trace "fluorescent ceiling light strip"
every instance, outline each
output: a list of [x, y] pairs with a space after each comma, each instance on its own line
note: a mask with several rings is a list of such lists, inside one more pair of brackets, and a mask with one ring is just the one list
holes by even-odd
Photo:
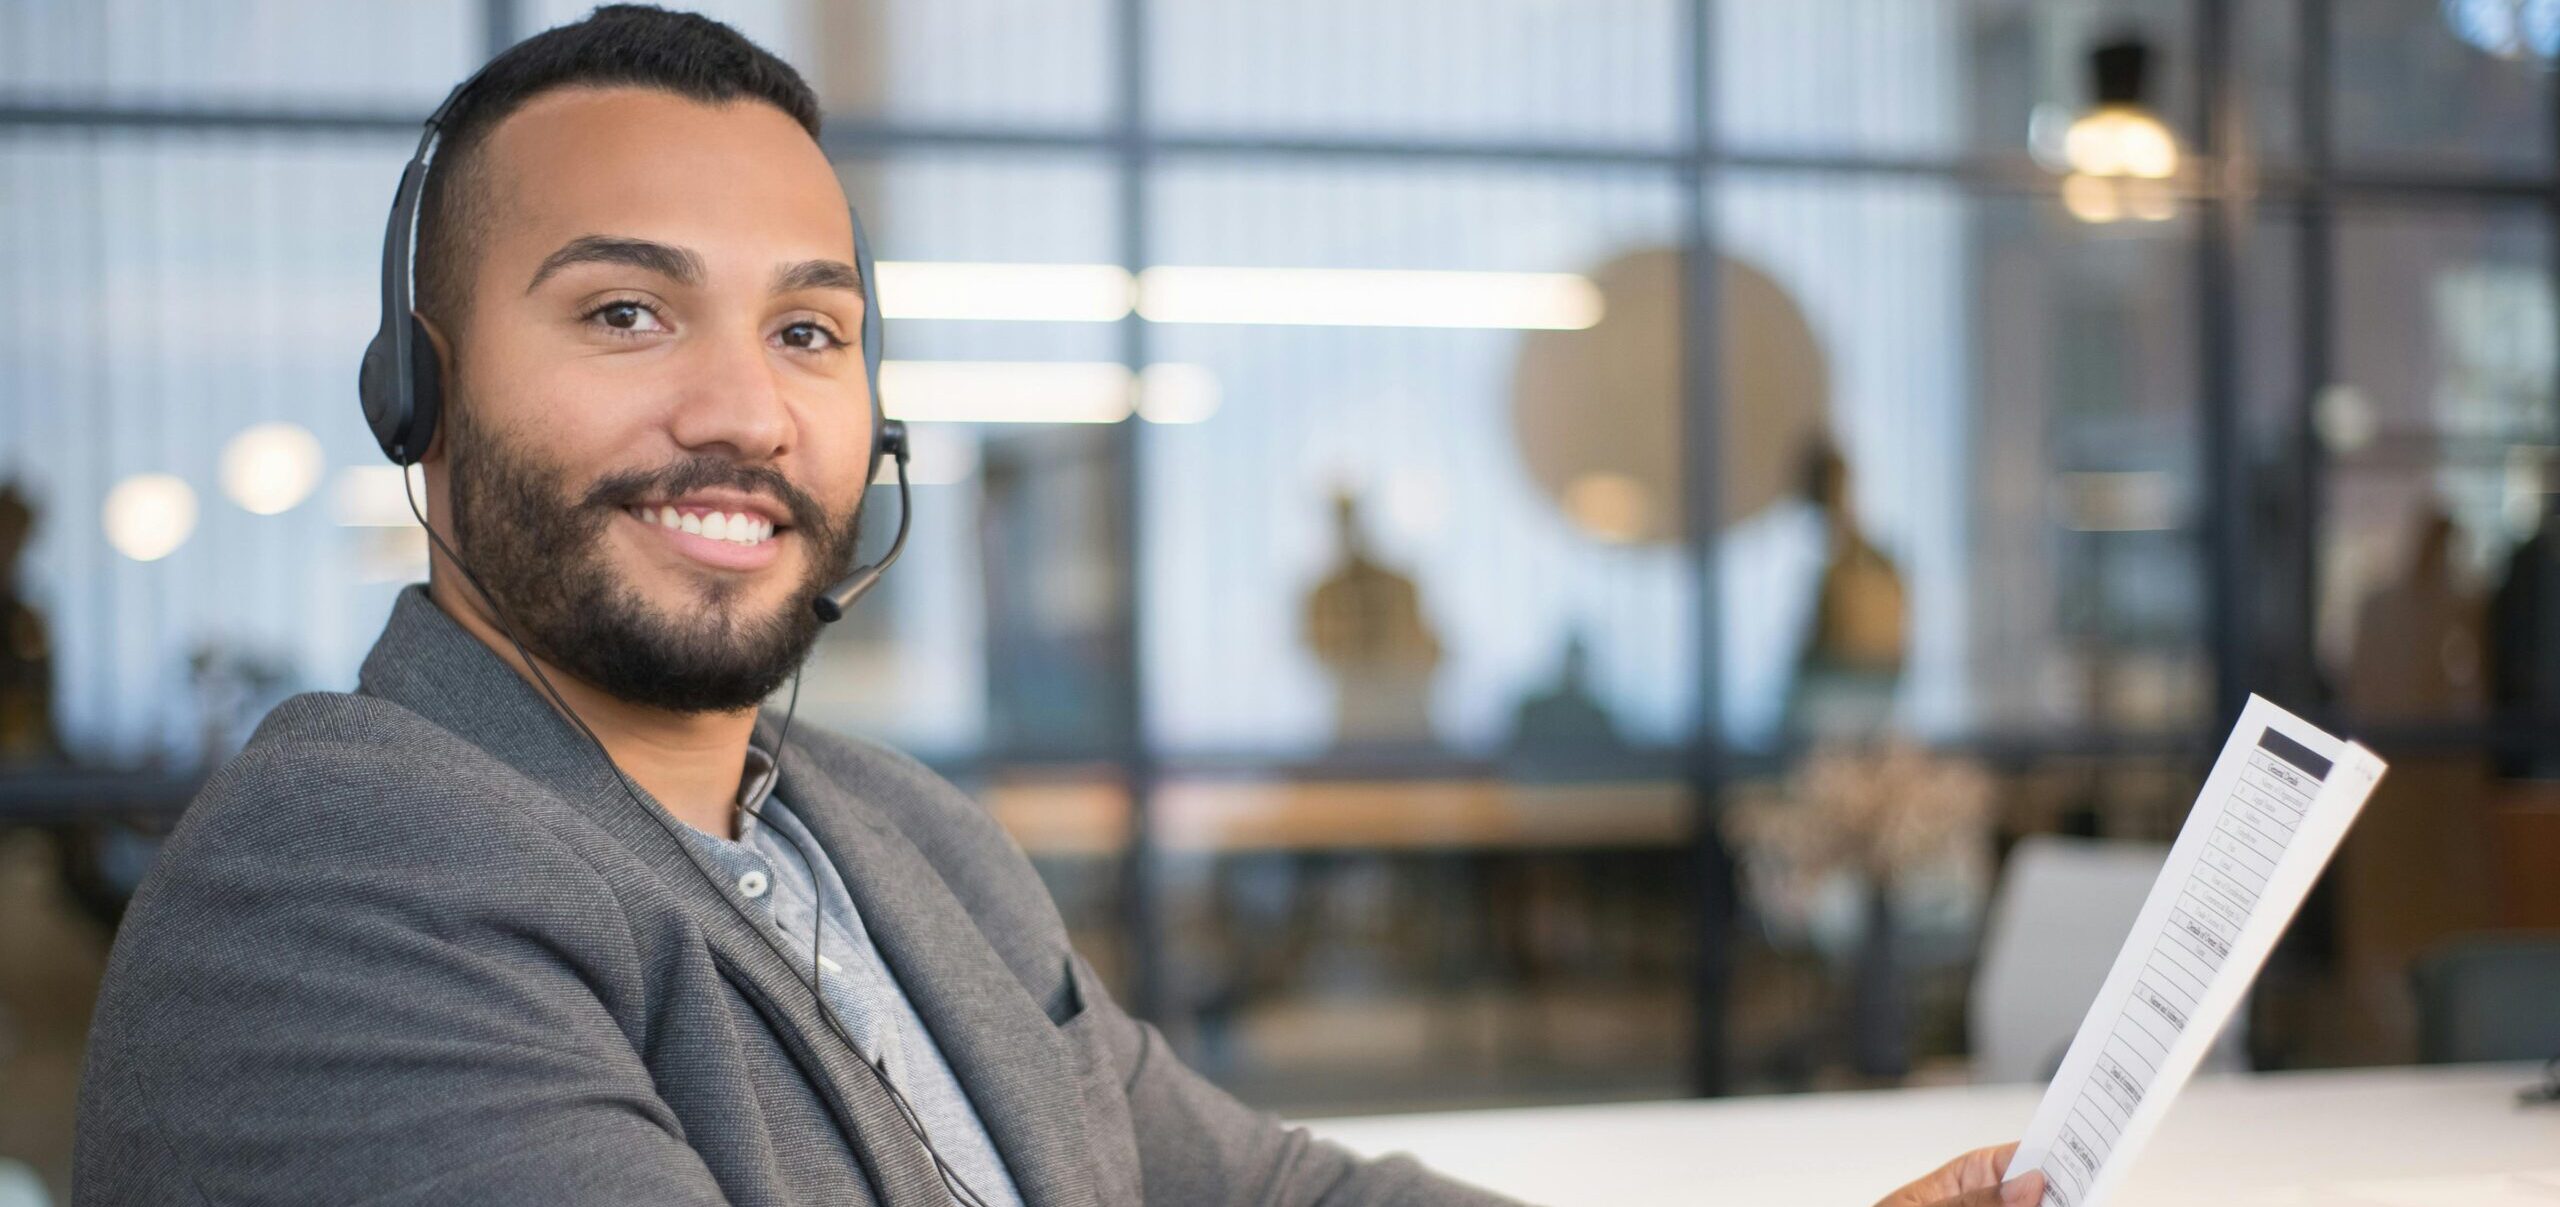
[[1116, 322], [1135, 310], [1154, 322], [1173, 323], [1581, 330], [1597, 323], [1605, 310], [1601, 291], [1588, 277], [1567, 273], [1171, 266], [1150, 267], [1134, 281], [1117, 265], [915, 261], [879, 262], [884, 317], [900, 319], [1079, 322]]
[[1216, 374], [1205, 366], [1174, 362], [1148, 364], [1142, 373], [1138, 409], [1140, 416], [1148, 422], [1162, 424], [1188, 424], [1201, 422], [1215, 413], [1221, 400], [1220, 384]]
[[1125, 366], [1110, 362], [891, 361], [881, 365], [881, 389], [886, 410], [891, 418], [927, 422], [1046, 423], [1113, 423], [1129, 417], [1133, 405], [1131, 375]]
[[1423, 327], [1434, 328], [1584, 329], [1598, 323], [1604, 308], [1600, 289], [1588, 279], [1576, 274], [1389, 270], [1162, 266], [1146, 269], [1139, 277], [1139, 312], [1151, 321], [1170, 323]]
[[1214, 372], [1201, 365], [1173, 362], [1150, 364], [1138, 378], [1135, 392], [1127, 368], [1115, 362], [892, 361], [883, 363], [882, 390], [888, 415], [897, 419], [925, 423], [1112, 423], [1128, 418], [1133, 410], [1149, 422], [1169, 424], [1198, 423], [1215, 413], [1220, 401], [1220, 384]]
[[885, 318], [1082, 322], [1113, 322], [1131, 313], [1135, 295], [1128, 272], [1118, 265], [885, 261], [876, 264]]

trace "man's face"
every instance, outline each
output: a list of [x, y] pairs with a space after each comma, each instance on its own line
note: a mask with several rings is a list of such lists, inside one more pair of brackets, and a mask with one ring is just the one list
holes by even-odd
[[456, 348], [441, 457], [455, 543], [520, 638], [545, 660], [624, 700], [686, 713], [750, 707], [782, 682], [818, 633], [809, 598], [848, 567], [872, 437], [851, 224], [833, 169], [804, 130], [772, 106], [744, 101], [714, 107], [655, 90], [573, 89], [540, 96], [497, 125], [481, 148], [489, 215]]

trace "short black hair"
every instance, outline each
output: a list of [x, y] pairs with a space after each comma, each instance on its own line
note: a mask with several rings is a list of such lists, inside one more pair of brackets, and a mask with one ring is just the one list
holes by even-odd
[[415, 281], [416, 307], [454, 339], [468, 307], [471, 273], [479, 247], [478, 232], [493, 215], [480, 158], [483, 143], [497, 125], [537, 96], [563, 88], [631, 86], [658, 89], [711, 105], [744, 99], [767, 102], [790, 116], [815, 139], [821, 131], [820, 107], [814, 92], [795, 69], [722, 22], [696, 14], [637, 4], [609, 4], [597, 8], [583, 20], [541, 32], [496, 55], [455, 104], [440, 132], [419, 206]]

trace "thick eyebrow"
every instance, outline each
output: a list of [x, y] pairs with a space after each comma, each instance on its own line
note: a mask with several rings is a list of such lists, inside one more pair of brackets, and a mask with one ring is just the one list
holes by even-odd
[[[526, 288], [529, 294], [558, 271], [579, 263], [611, 263], [627, 265], [657, 274], [689, 287], [699, 285], [706, 273], [700, 256], [691, 249], [635, 238], [588, 234], [572, 240], [543, 260]], [[770, 289], [776, 293], [816, 289], [844, 289], [868, 301], [862, 277], [853, 266], [840, 261], [815, 259], [778, 266]]]
[[580, 263], [611, 263], [631, 266], [663, 276], [685, 286], [697, 286], [705, 274], [701, 257], [692, 250], [642, 239], [588, 234], [571, 240], [544, 260], [527, 286], [528, 295], [559, 270]]
[[814, 259], [781, 266], [776, 270], [771, 288], [774, 294], [817, 289], [839, 289], [851, 291], [868, 303], [866, 286], [854, 266], [835, 260]]

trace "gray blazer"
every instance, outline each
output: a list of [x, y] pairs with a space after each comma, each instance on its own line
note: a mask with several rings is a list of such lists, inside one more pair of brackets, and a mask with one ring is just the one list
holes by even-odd
[[[403, 592], [352, 693], [309, 693], [282, 703], [197, 797], [136, 898], [117, 938], [93, 1026], [78, 1110], [75, 1204], [945, 1204], [940, 1179], [877, 1082], [818, 1016], [811, 990], [667, 831], [625, 795], [594, 753], [526, 682], [415, 587]], [[795, 727], [778, 789], [840, 868], [874, 938], [959, 1076], [1031, 1207], [1119, 1204], [1497, 1204], [1503, 1200], [1433, 1176], [1406, 1158], [1365, 1162], [1243, 1106], [1179, 1063], [1155, 1029], [1126, 1015], [1070, 946], [1059, 915], [1024, 855], [973, 800], [910, 758], [875, 744]]]

